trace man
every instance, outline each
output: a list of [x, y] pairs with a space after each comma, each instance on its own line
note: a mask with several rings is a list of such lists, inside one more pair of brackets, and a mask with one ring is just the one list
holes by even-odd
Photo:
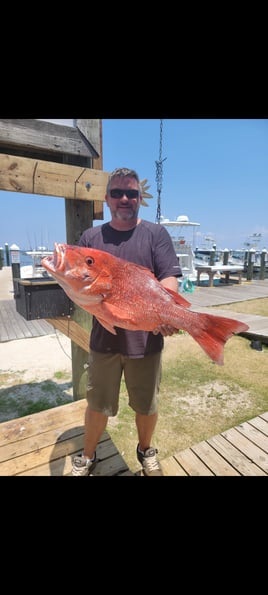
[[[115, 416], [118, 412], [121, 377], [123, 373], [129, 398], [129, 405], [135, 412], [135, 419], [138, 437], [137, 458], [141, 465], [145, 476], [163, 475], [157, 456], [157, 451], [151, 443], [158, 416], [157, 408], [161, 374], [161, 360], [164, 343], [164, 336], [172, 335], [176, 330], [171, 327], [162, 325], [153, 332], [137, 331], [129, 331], [116, 327], [117, 335], [110, 334], [93, 316], [93, 321], [90, 342], [87, 399], [88, 403], [85, 415], [85, 436], [83, 453], [73, 458], [73, 476], [90, 475], [96, 464], [96, 447], [106, 427], [109, 416]], [[105, 199], [111, 213], [111, 222], [87, 229], [80, 238], [79, 245], [106, 251], [116, 256], [143, 266], [151, 270], [163, 286], [177, 292], [179, 287], [177, 277], [182, 275], [181, 271], [171, 239], [167, 231], [163, 226], [142, 220], [138, 217], [142, 196], [142, 190], [138, 175], [135, 171], [127, 168], [120, 168], [113, 171], [108, 180]]]

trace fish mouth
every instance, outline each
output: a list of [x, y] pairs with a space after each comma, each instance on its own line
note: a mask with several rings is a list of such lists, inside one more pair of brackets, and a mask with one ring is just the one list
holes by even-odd
[[53, 254], [48, 256], [43, 259], [43, 263], [46, 267], [50, 269], [50, 271], [56, 272], [64, 271], [65, 269], [65, 263], [64, 265], [65, 257], [64, 259], [65, 253], [65, 248], [63, 244], [61, 244], [55, 243], [54, 247], [55, 246]]

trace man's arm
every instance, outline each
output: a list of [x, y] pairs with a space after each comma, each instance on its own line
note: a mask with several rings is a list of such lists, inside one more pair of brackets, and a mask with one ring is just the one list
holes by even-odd
[[[166, 278], [159, 282], [165, 287], [165, 288], [170, 289], [177, 293], [178, 293], [178, 278], [173, 276]], [[169, 325], [160, 325], [160, 326], [156, 328], [153, 332], [153, 334], [158, 334], [159, 332], [164, 336], [170, 336], [176, 332], [177, 334], [178, 330], [173, 327]]]
[[159, 282], [165, 287], [165, 288], [170, 289], [176, 292], [178, 292], [178, 278], [173, 276], [166, 278]]

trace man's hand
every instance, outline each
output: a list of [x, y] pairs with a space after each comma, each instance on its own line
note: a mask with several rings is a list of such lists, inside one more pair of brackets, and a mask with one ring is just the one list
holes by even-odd
[[156, 335], [159, 333], [161, 333], [164, 337], [166, 336], [170, 336], [174, 334], [179, 332], [179, 329], [173, 327], [169, 325], [159, 325], [155, 330], [154, 328], [153, 334]]

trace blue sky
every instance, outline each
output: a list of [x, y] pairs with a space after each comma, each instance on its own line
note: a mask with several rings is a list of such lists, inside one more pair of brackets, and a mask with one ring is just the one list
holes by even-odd
[[[163, 175], [161, 197], [161, 213], [165, 218], [174, 219], [181, 215], [187, 215], [190, 221], [199, 222], [197, 245], [201, 245], [207, 236], [213, 237], [218, 248], [240, 249], [252, 234], [262, 234], [258, 247], [268, 249], [268, 119], [163, 119], [162, 143]], [[155, 222], [157, 210], [156, 162], [159, 158], [160, 145], [160, 119], [103, 119], [103, 170], [109, 172], [118, 167], [124, 166], [136, 169], [141, 179], [147, 178], [152, 199], [146, 199], [150, 207], [141, 207], [140, 214], [142, 218]], [[40, 196], [0, 191], [0, 246], [16, 243], [21, 249], [34, 248], [38, 245], [48, 245], [52, 250], [54, 242], [66, 242], [64, 198]], [[57, 123], [72, 125], [72, 119], [48, 119]], [[109, 221], [109, 210], [104, 206], [104, 221]]]

